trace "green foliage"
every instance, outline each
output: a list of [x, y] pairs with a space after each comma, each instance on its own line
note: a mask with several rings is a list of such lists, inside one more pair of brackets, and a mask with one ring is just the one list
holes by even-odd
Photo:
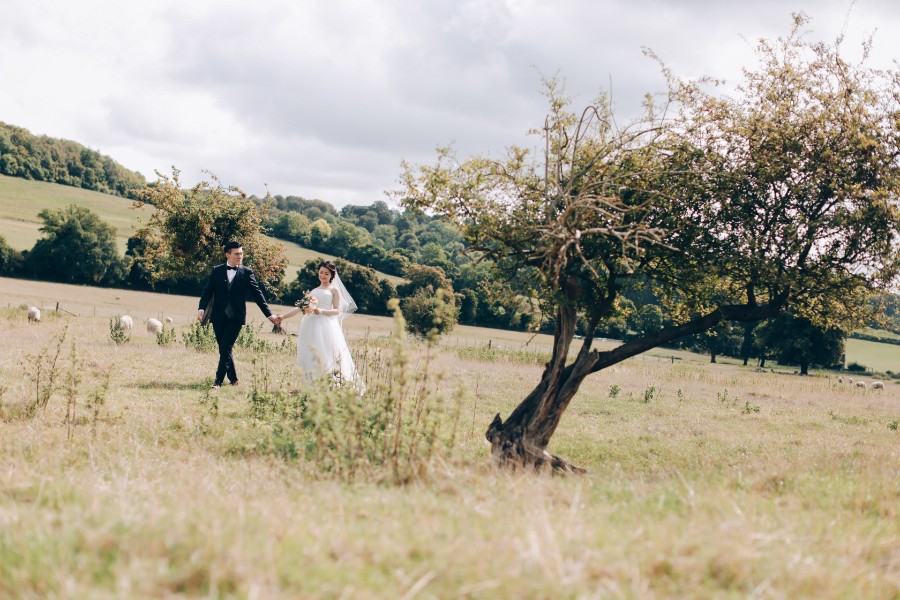
[[368, 354], [361, 370], [368, 374], [364, 394], [356, 385], [343, 385], [327, 377], [299, 389], [273, 377], [264, 358], [257, 359], [249, 399], [249, 413], [263, 424], [265, 433], [242, 447], [240, 451], [269, 453], [289, 460], [304, 459], [315, 476], [351, 481], [367, 481], [404, 484], [427, 477], [436, 452], [453, 450], [459, 417], [459, 405], [450, 405], [439, 393], [441, 379], [430, 372], [430, 353], [414, 364], [408, 358], [403, 318], [394, 300], [394, 326], [387, 353]]
[[408, 283], [401, 286], [397, 290], [401, 298], [400, 305], [409, 332], [423, 338], [435, 339], [451, 330], [459, 320], [459, 308], [456, 303], [456, 298], [453, 292], [452, 283], [442, 268], [415, 264], [409, 267], [405, 273]]
[[432, 292], [430, 288], [419, 288], [412, 297], [402, 298], [400, 304], [406, 323], [407, 331], [419, 337], [434, 340], [452, 330], [458, 320], [458, 309], [455, 304], [455, 299], [451, 292], [442, 289]]
[[651, 304], [647, 304], [629, 315], [626, 321], [627, 328], [640, 336], [645, 336], [662, 328], [664, 320], [662, 309], [657, 305]]
[[[618, 296], [645, 288], [658, 297], [668, 321], [660, 330], [638, 336], [628, 348], [645, 351], [648, 338], [656, 345], [713, 328], [722, 320], [759, 320], [793, 303], [799, 314], [829, 327], [856, 325], [869, 312], [865, 296], [889, 283], [900, 271], [900, 263], [892, 245], [900, 230], [900, 215], [895, 206], [900, 190], [900, 167], [894, 159], [900, 150], [891, 94], [897, 74], [845, 62], [838, 54], [840, 47], [804, 40], [805, 18], [799, 17], [789, 37], [759, 44], [760, 67], [746, 70], [737, 97], [719, 97], [706, 90], [707, 80], [683, 81], [665, 68], [671, 92], [658, 106], [650, 98], [645, 116], [626, 127], [619, 127], [606, 97], [579, 113], [570, 112], [564, 91], [555, 79], [546, 83], [550, 109], [545, 130], [547, 155], [536, 161], [528, 149], [512, 147], [502, 159], [475, 156], [463, 159], [442, 148], [433, 166], [404, 166], [403, 187], [395, 196], [404, 207], [443, 216], [460, 226], [469, 250], [478, 253], [547, 308], [585, 314], [584, 323], [598, 328], [614, 314]], [[573, 327], [578, 318], [566, 316], [553, 326]]]
[[542, 352], [522, 350], [513, 350], [481, 344], [473, 346], [463, 346], [455, 348], [455, 352], [460, 359], [487, 362], [506, 362], [514, 364], [533, 365], [543, 365], [550, 359], [550, 355], [546, 352]]
[[369, 268], [359, 266], [344, 260], [334, 261], [343, 283], [351, 293], [361, 312], [377, 315], [389, 315], [388, 301], [396, 296], [396, 290], [392, 283], [385, 279], [378, 279], [374, 271]]
[[746, 400], [743, 411], [745, 414], [758, 413], [760, 412], [761, 408], [759, 405], [752, 405]]
[[657, 390], [654, 386], [650, 386], [644, 390], [642, 397], [640, 399], [642, 403], [649, 404], [654, 398], [657, 394]]
[[98, 215], [86, 208], [72, 204], [58, 211], [44, 210], [37, 213], [44, 223], [40, 230], [43, 234], [26, 257], [24, 268], [31, 275], [39, 278], [68, 283], [111, 285], [121, 282], [125, 273], [124, 261], [118, 254], [115, 229], [100, 219]]
[[620, 386], [616, 384], [614, 384], [610, 386], [608, 394], [609, 398], [616, 398], [619, 394], [621, 390]]
[[[350, 292], [358, 306], [359, 311], [367, 314], [388, 315], [387, 301], [396, 296], [396, 289], [390, 281], [377, 278], [376, 274], [372, 269], [364, 267], [342, 260], [336, 260], [335, 264], [342, 281]], [[305, 292], [318, 286], [318, 271], [319, 265], [324, 259], [319, 258], [307, 261], [303, 268], [297, 274], [297, 279], [289, 284], [282, 287], [281, 296], [284, 304], [293, 304], [302, 297]]]
[[156, 334], [156, 341], [159, 346], [166, 347], [174, 345], [176, 341], [176, 335], [174, 327], [167, 327], [164, 323], [162, 330]]
[[844, 416], [834, 412], [835, 411], [829, 411], [829, 416], [835, 421], [843, 424], [850, 425], [868, 425], [868, 420], [864, 418], [860, 417], [856, 415]]
[[398, 288], [398, 293], [402, 296], [412, 296], [417, 290], [424, 289], [433, 291], [439, 289], [453, 291], [452, 281], [447, 277], [445, 272], [441, 267], [437, 267], [417, 264], [411, 264], [404, 274], [404, 276], [409, 282]]
[[100, 420], [102, 411], [106, 404], [108, 394], [112, 377], [112, 368], [107, 368], [100, 373], [94, 373], [94, 380], [100, 382], [89, 394], [86, 404], [86, 408], [90, 416], [92, 434], [95, 434], [98, 422]]
[[60, 389], [63, 374], [64, 360], [61, 360], [62, 353], [68, 330], [68, 326], [64, 326], [62, 330], [53, 336], [49, 342], [34, 355], [25, 355], [20, 363], [25, 378], [34, 392], [33, 400], [26, 402], [25, 415], [30, 417], [45, 409], [54, 393]]
[[767, 354], [775, 356], [780, 364], [800, 365], [801, 373], [806, 374], [810, 365], [817, 365], [829, 367], [840, 363], [844, 350], [845, 333], [837, 328], [825, 329], [814, 324], [808, 319], [787, 314], [765, 322], [756, 330], [760, 345], [767, 349]]
[[28, 179], [68, 185], [131, 198], [147, 184], [144, 178], [139, 172], [128, 170], [110, 158], [75, 142], [31, 134], [28, 130], [0, 122], [0, 174]]
[[124, 327], [120, 321], [121, 317], [117, 315], [109, 320], [109, 330], [108, 337], [110, 341], [117, 345], [121, 345], [130, 341], [131, 332]]
[[328, 222], [324, 219], [320, 218], [313, 221], [310, 226], [309, 233], [309, 246], [313, 248], [321, 248], [325, 246], [331, 236], [332, 230]]
[[237, 187], [226, 187], [213, 176], [211, 182], [203, 181], [187, 191], [180, 188], [178, 170], [174, 170], [171, 178], [163, 176], [142, 195], [142, 200], [154, 207], [145, 225], [136, 231], [135, 237], [141, 241], [143, 267], [155, 281], [171, 278], [192, 281], [198, 286], [208, 275], [210, 268], [224, 260], [223, 247], [227, 241], [239, 241], [244, 247], [246, 264], [253, 268], [261, 284], [273, 290], [283, 276], [286, 263], [282, 244], [265, 238], [262, 228], [263, 212]]
[[16, 274], [22, 267], [23, 258], [21, 253], [10, 246], [7, 242], [4, 236], [0, 235], [0, 275], [7, 276]]
[[847, 371], [852, 372], [859, 373], [863, 373], [868, 370], [866, 366], [856, 362], [852, 362], [847, 365]]
[[242, 327], [235, 343], [237, 347], [247, 350], [255, 354], [279, 352], [294, 352], [294, 347], [293, 342], [288, 338], [283, 339], [277, 344], [271, 343], [260, 336], [263, 328], [267, 326], [268, 320], [256, 328], [250, 325], [246, 325]]
[[900, 420], [894, 419], [888, 423], [888, 428], [893, 431], [898, 431], [898, 427], [900, 427]]
[[191, 325], [188, 329], [182, 331], [181, 335], [182, 340], [186, 347], [195, 349], [200, 352], [216, 352], [218, 347], [213, 329], [210, 325], [205, 326], [195, 321]]

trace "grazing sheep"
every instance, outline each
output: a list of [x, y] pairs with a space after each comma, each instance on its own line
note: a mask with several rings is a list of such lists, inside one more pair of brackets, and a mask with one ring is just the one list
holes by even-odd
[[871, 387], [874, 390], [883, 390], [884, 388], [884, 383], [881, 381], [876, 381], [872, 382]]
[[122, 329], [129, 332], [133, 329], [133, 320], [131, 316], [127, 315], [122, 315], [119, 320], [119, 324]]
[[174, 319], [171, 317], [166, 317], [165, 319], [165, 323], [169, 324], [173, 324], [174, 323]]
[[844, 380], [842, 376], [839, 376], [838, 381], [839, 383], [843, 383]]
[[27, 314], [29, 322], [40, 322], [41, 318], [41, 311], [36, 307], [32, 306], [28, 308]]
[[147, 329], [148, 333], [153, 334], [160, 334], [163, 330], [163, 324], [158, 320], [154, 318], [150, 318], [147, 322]]
[[849, 384], [853, 384], [854, 381], [853, 378], [848, 378], [848, 382]]
[[862, 381], [857, 381], [855, 384], [857, 388], [867, 389], [866, 388], [866, 382]]

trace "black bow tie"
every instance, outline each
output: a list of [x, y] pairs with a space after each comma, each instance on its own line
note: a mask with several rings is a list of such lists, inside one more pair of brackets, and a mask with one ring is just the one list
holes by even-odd
[[232, 266], [226, 265], [226, 269], [229, 270], [236, 270], [239, 268], [236, 266]]

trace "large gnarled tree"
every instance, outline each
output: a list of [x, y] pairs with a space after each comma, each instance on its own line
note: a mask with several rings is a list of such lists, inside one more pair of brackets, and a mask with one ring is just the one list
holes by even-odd
[[[900, 109], [897, 72], [880, 72], [841, 59], [840, 46], [809, 43], [801, 33], [806, 18], [797, 15], [789, 37], [759, 42], [759, 67], [745, 71], [743, 83], [731, 97], [713, 95], [702, 82], [682, 82], [665, 70], [670, 90], [661, 103], [648, 100], [645, 118], [619, 129], [607, 104], [601, 101], [578, 116], [570, 113], [552, 81], [548, 86], [551, 109], [544, 130], [546, 145], [543, 158], [513, 147], [502, 161], [476, 157], [460, 161], [448, 149], [439, 152], [436, 166], [405, 167], [399, 199], [408, 207], [444, 214], [462, 226], [469, 248], [493, 260], [503, 273], [534, 294], [553, 311], [554, 347], [538, 384], [504, 422], [498, 414], [487, 430], [494, 460], [502, 464], [574, 468], [546, 449], [580, 383], [589, 375], [679, 337], [711, 330], [724, 320], [753, 322], [781, 313], [786, 307], [823, 325], [853, 327], [865, 317], [867, 295], [885, 287], [899, 274], [895, 247], [900, 231], [897, 198], [900, 187]], [[613, 313], [624, 290], [649, 286], [664, 305], [673, 324], [633, 339], [610, 351], [593, 349], [593, 333]], [[584, 339], [573, 346], [578, 316], [587, 323]]]

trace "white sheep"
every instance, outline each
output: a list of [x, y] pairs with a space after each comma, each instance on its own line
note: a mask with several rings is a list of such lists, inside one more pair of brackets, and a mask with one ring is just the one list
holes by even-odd
[[881, 381], [876, 381], [872, 382], [871, 387], [874, 390], [883, 390], [884, 388], [884, 383]]
[[147, 322], [147, 329], [148, 333], [153, 334], [160, 334], [163, 330], [163, 324], [157, 319], [153, 318], [149, 318]]
[[166, 317], [165, 319], [165, 323], [168, 324], [172, 324], [174, 323], [174, 319], [171, 317]]
[[131, 316], [127, 315], [124, 315], [119, 318], [119, 324], [122, 329], [129, 332], [133, 329], [133, 320]]
[[843, 383], [844, 380], [842, 376], [839, 376], [838, 381], [839, 383]]
[[855, 384], [857, 388], [867, 389], [866, 388], [866, 382], [864, 381], [857, 381]]
[[848, 384], [853, 384], [854, 381], [853, 378], [848, 378]]
[[28, 308], [28, 318], [29, 322], [40, 322], [41, 318], [41, 311], [36, 307], [32, 306]]

